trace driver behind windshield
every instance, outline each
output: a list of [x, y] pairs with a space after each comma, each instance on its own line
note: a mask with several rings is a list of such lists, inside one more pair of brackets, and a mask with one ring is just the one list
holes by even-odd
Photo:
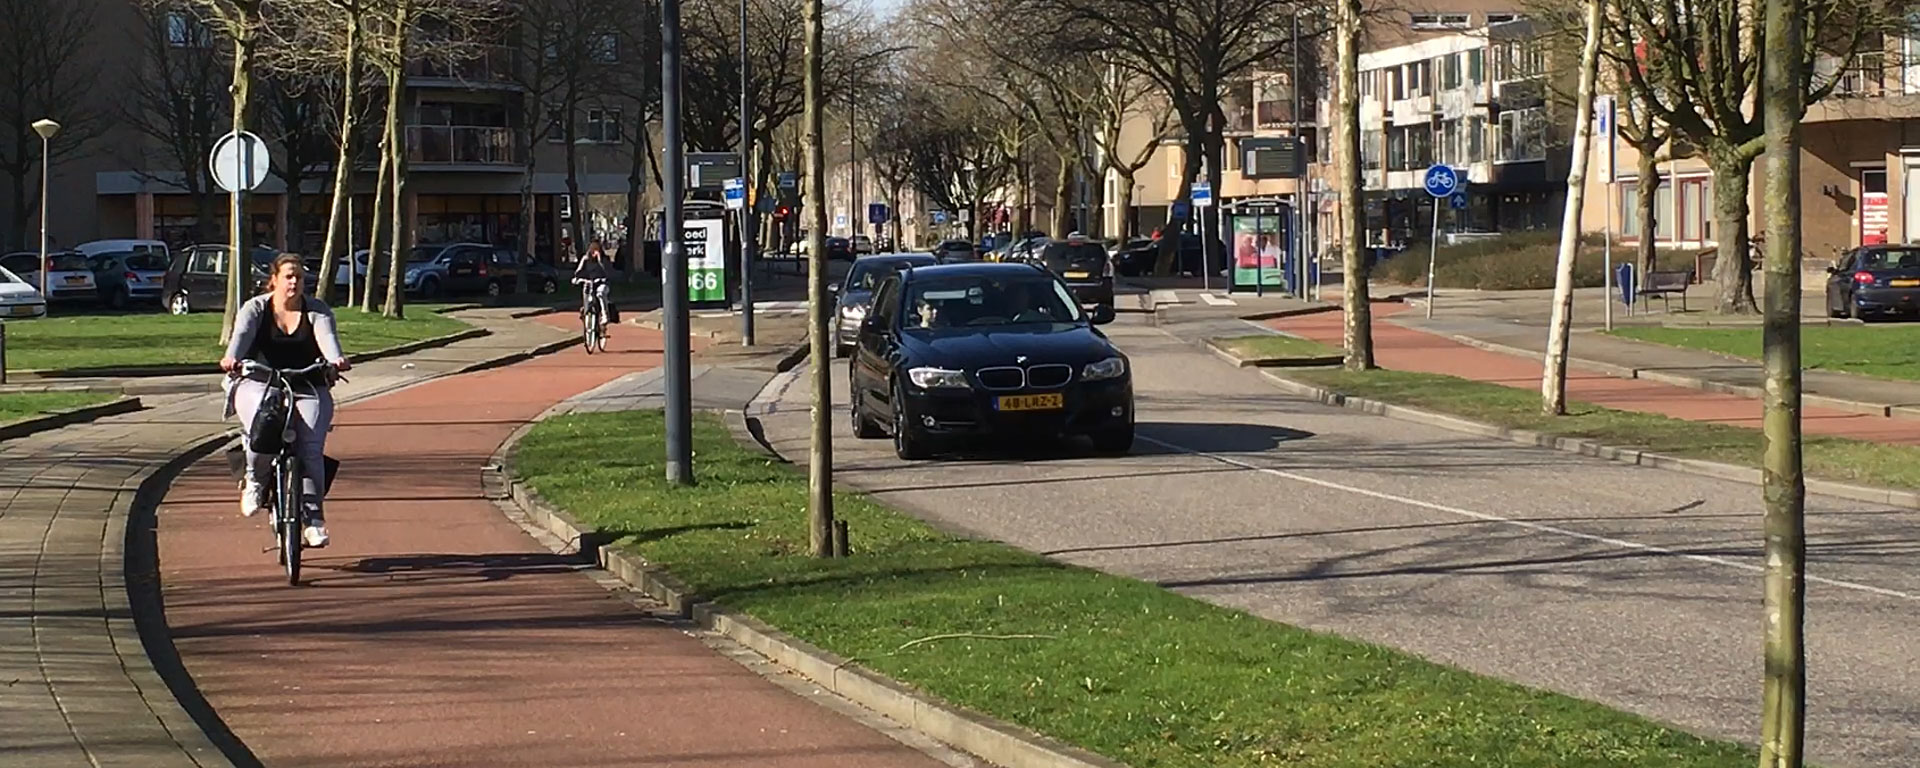
[[1068, 322], [1075, 320], [1071, 311], [1061, 300], [1051, 283], [1038, 280], [979, 280], [966, 283], [938, 283], [924, 287], [912, 301], [906, 325], [926, 329], [974, 326]]

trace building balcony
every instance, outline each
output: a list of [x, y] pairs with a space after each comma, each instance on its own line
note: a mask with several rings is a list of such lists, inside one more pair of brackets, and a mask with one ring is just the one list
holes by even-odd
[[407, 127], [408, 135], [409, 163], [420, 166], [467, 167], [484, 170], [512, 170], [524, 166], [525, 143], [522, 132], [511, 128], [472, 126], [416, 126]]
[[468, 49], [465, 56], [431, 56], [411, 61], [406, 66], [410, 84], [420, 86], [514, 89], [518, 87], [515, 75], [515, 51], [507, 46], [487, 45]]

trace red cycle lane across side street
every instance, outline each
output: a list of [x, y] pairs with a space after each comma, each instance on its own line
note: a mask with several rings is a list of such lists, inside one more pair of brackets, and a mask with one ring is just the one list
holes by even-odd
[[[263, 520], [242, 518], [223, 456], [194, 464], [173, 486], [159, 512], [158, 543], [168, 622], [185, 667], [225, 724], [268, 766], [462, 766], [620, 766], [908, 768], [941, 764], [881, 733], [781, 688], [677, 628], [654, 621], [577, 570], [575, 559], [553, 554], [510, 521], [482, 494], [482, 469], [510, 432], [567, 397], [660, 362], [660, 336], [630, 326], [616, 331], [609, 353], [590, 356], [576, 348], [503, 368], [432, 381], [340, 409], [327, 451], [343, 463], [327, 507], [332, 546], [308, 552], [305, 587], [288, 587], [271, 551]], [[540, 321], [569, 329], [576, 319], [559, 314]]]

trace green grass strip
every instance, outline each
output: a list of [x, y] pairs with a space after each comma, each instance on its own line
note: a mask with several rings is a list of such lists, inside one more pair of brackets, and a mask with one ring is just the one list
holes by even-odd
[[[1361, 372], [1316, 370], [1287, 372], [1286, 377], [1351, 396], [1436, 411], [1504, 427], [1589, 439], [1612, 446], [1754, 467], [1759, 467], [1763, 437], [1758, 429], [1723, 424], [1689, 421], [1656, 414], [1617, 410], [1582, 402], [1569, 403], [1569, 416], [1552, 417], [1541, 414], [1538, 392], [1443, 375], [1385, 370]], [[1808, 435], [1803, 440], [1803, 458], [1808, 474], [1825, 479], [1904, 489], [1920, 489], [1920, 446], [1893, 445], [1838, 437]]]
[[1312, 358], [1342, 355], [1342, 350], [1309, 339], [1273, 334], [1256, 334], [1244, 336], [1217, 338], [1212, 340], [1234, 355], [1244, 360], [1259, 359]]
[[[1843, 372], [1901, 380], [1920, 380], [1920, 325], [1880, 326], [1873, 327], [1804, 325], [1801, 329], [1803, 365], [1804, 369]], [[1762, 330], [1758, 328], [1707, 328], [1623, 327], [1610, 332], [1617, 337], [1713, 352], [1758, 361], [1762, 354]]]
[[[1708, 741], [1604, 706], [1471, 674], [1381, 647], [1298, 629], [1178, 595], [1144, 582], [1065, 565], [1005, 545], [953, 537], [855, 494], [838, 494], [836, 512], [850, 524], [853, 558], [818, 561], [807, 556], [805, 476], [736, 443], [717, 419], [702, 415], [695, 420], [698, 487], [676, 490], [663, 482], [663, 421], [656, 411], [563, 416], [539, 424], [521, 441], [515, 471], [539, 493], [592, 528], [619, 534], [618, 544], [668, 568], [700, 593], [942, 699], [1027, 727], [1140, 768], [1274, 766], [1301, 768], [1523, 768], [1747, 766], [1755, 757], [1740, 745]], [[1046, 636], [1038, 639], [952, 639], [902, 646], [920, 638], [950, 633]]]
[[50, 412], [95, 405], [117, 399], [120, 395], [103, 393], [83, 392], [49, 392], [45, 393], [16, 393], [0, 394], [0, 425], [45, 414]]
[[[223, 351], [218, 344], [222, 314], [210, 312], [179, 316], [163, 314], [94, 315], [48, 318], [8, 324], [7, 366], [12, 370], [49, 369], [57, 370], [150, 365], [217, 363]], [[458, 332], [470, 326], [456, 319], [412, 308], [405, 320], [393, 320], [347, 307], [335, 310], [339, 336], [349, 355], [359, 354]]]

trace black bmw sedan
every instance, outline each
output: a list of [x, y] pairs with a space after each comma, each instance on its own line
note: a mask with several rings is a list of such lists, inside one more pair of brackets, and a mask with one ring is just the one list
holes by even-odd
[[904, 459], [927, 458], [961, 438], [1021, 439], [1039, 436], [1084, 435], [1103, 453], [1127, 453], [1134, 438], [1134, 407], [1129, 360], [1094, 326], [1112, 321], [1112, 309], [1101, 306], [1090, 316], [1058, 277], [1037, 265], [980, 263], [931, 266], [894, 273], [881, 284], [859, 329], [850, 364], [851, 413], [856, 436], [869, 439], [892, 435], [897, 455]]

